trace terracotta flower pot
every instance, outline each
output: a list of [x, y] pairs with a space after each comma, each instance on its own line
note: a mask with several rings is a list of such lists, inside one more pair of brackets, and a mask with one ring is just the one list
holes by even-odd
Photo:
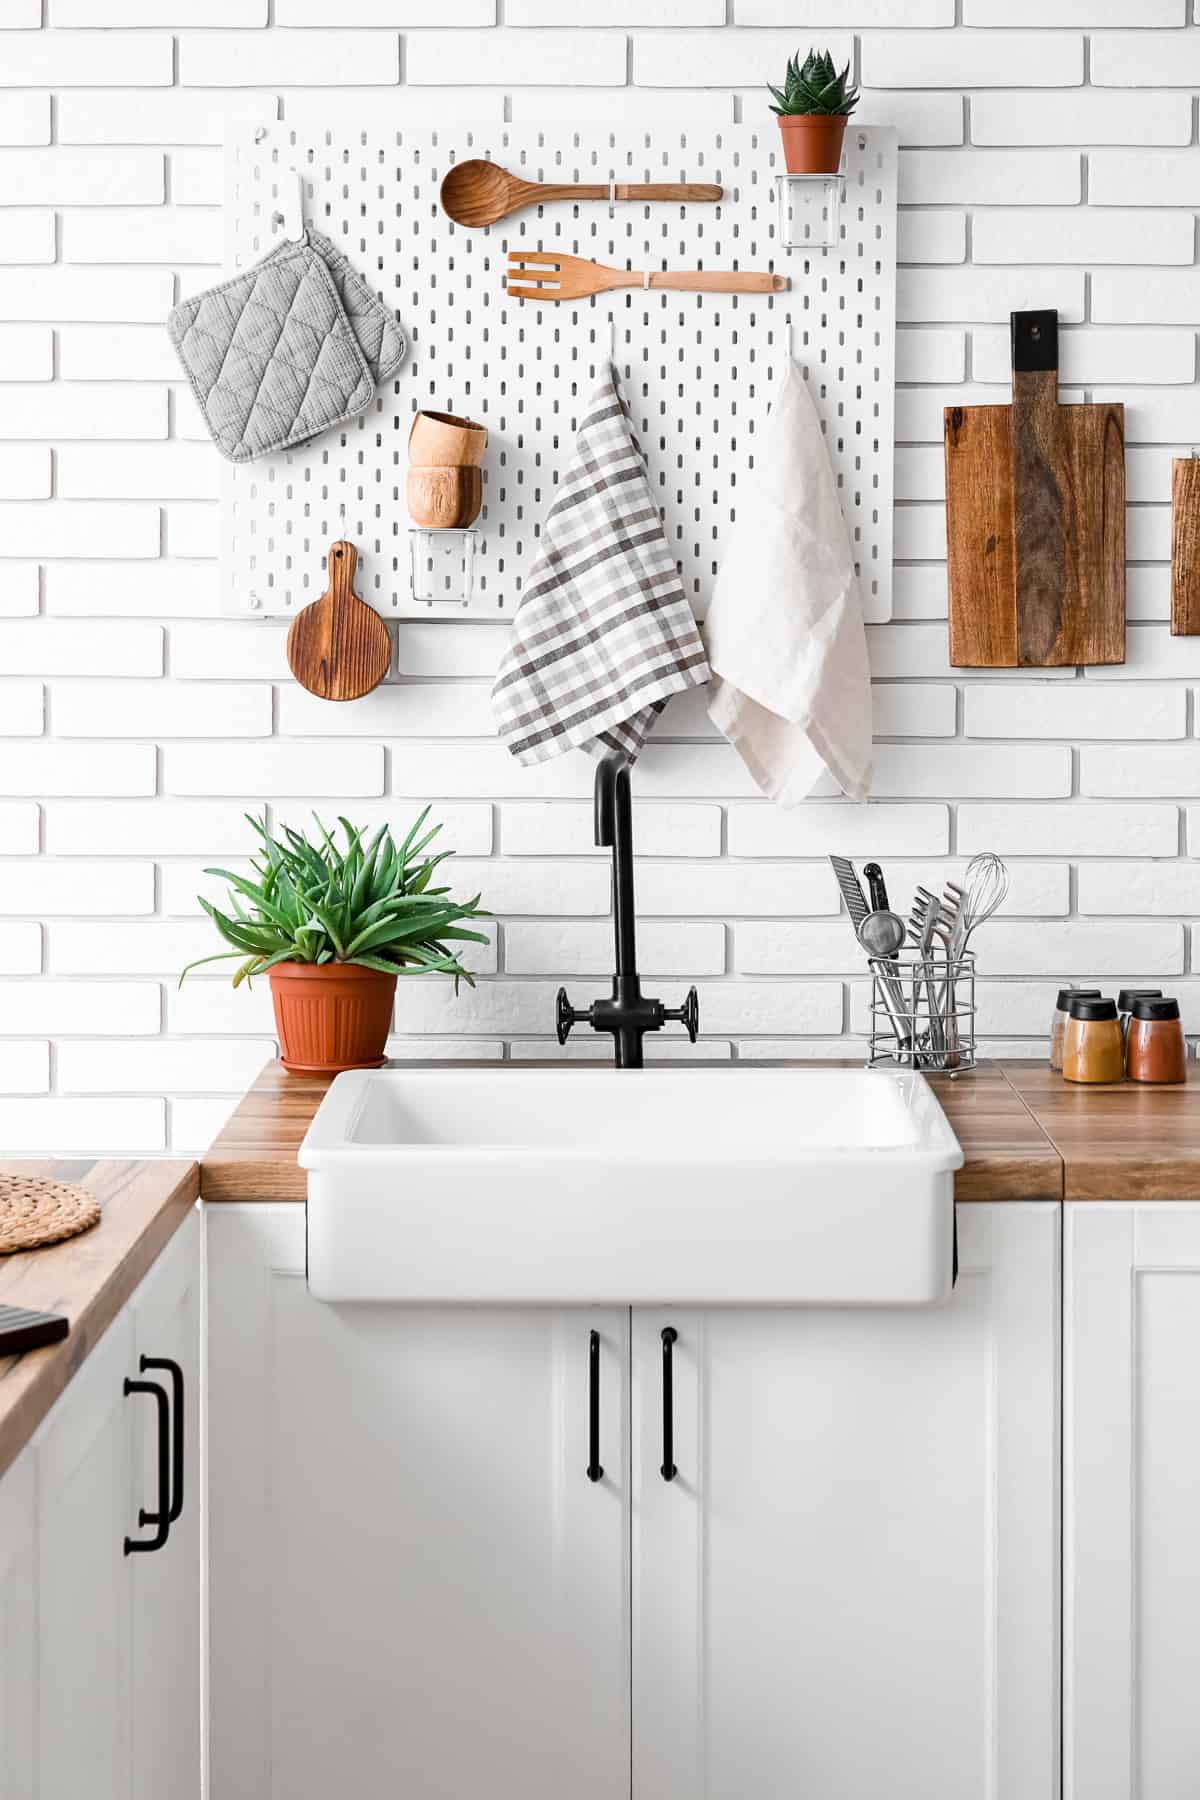
[[418, 526], [431, 529], [458, 529], [470, 527], [478, 516], [482, 502], [482, 471], [477, 467], [409, 467], [406, 479], [406, 503], [411, 521]]
[[408, 442], [410, 465], [421, 467], [460, 468], [481, 466], [489, 437], [486, 428], [462, 417], [441, 412], [419, 411], [414, 417]]
[[790, 174], [836, 174], [839, 169], [847, 119], [845, 115], [816, 114], [812, 115], [778, 115], [786, 169]]
[[290, 1071], [335, 1072], [343, 1069], [382, 1067], [391, 1019], [397, 976], [354, 964], [333, 962], [328, 964], [282, 963], [269, 970], [281, 1061]]

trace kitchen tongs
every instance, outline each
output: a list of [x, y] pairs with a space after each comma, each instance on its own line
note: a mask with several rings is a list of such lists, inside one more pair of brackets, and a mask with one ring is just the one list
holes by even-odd
[[508, 253], [507, 293], [514, 298], [547, 301], [575, 300], [618, 289], [633, 288], [731, 294], [777, 292], [787, 287], [787, 277], [763, 271], [716, 271], [678, 270], [638, 272], [611, 268], [600, 263], [564, 254], [533, 249]]

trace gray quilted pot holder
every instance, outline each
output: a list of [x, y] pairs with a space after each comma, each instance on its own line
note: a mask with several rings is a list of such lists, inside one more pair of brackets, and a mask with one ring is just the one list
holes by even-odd
[[330, 240], [310, 232], [298, 243], [286, 241], [255, 266], [179, 304], [168, 317], [168, 331], [218, 450], [231, 461], [244, 462], [297, 445], [364, 410], [375, 395], [375, 368], [383, 377], [394, 369], [407, 347], [394, 321]]

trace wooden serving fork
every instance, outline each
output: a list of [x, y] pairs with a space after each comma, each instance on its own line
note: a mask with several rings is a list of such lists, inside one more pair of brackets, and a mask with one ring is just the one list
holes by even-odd
[[575, 300], [618, 289], [636, 288], [729, 294], [778, 292], [787, 286], [787, 277], [763, 271], [707, 271], [691, 270], [639, 272], [612, 268], [596, 262], [560, 253], [549, 253], [538, 250], [508, 252], [507, 293], [516, 299], [550, 301]]

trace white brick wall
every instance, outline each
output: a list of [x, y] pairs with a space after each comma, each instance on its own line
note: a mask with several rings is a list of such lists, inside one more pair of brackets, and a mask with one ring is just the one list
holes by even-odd
[[[917, 881], [937, 887], [983, 847], [1010, 858], [1014, 886], [1003, 916], [981, 936], [980, 1024], [990, 1050], [1036, 1054], [1058, 980], [1155, 976], [1179, 989], [1193, 1037], [1200, 1029], [1200, 640], [1171, 639], [1168, 629], [1169, 461], [1196, 441], [1200, 151], [1193, 118], [1200, 31], [1182, 0], [552, 0], [15, 0], [0, 10], [0, 167], [9, 204], [0, 262], [0, 814], [0, 1150], [149, 1152], [199, 1148], [272, 1047], [267, 984], [234, 993], [218, 969], [175, 987], [180, 962], [216, 946], [194, 896], [219, 890], [207, 866], [241, 866], [250, 848], [245, 810], [302, 825], [313, 811], [404, 825], [430, 799], [460, 854], [459, 883], [481, 891], [499, 919], [474, 993], [423, 980], [400, 989], [394, 1054], [545, 1055], [558, 979], [569, 976], [580, 1000], [609, 967], [608, 872], [591, 842], [590, 765], [579, 755], [524, 773], [493, 739], [486, 690], [504, 632], [449, 621], [399, 629], [395, 675], [368, 701], [338, 709], [309, 699], [288, 680], [282, 628], [222, 620], [217, 564], [217, 464], [161, 328], [167, 309], [219, 264], [222, 121], [383, 111], [412, 121], [757, 120], [773, 130], [758, 84], [816, 37], [866, 79], [861, 118], [899, 126], [902, 157], [895, 621], [871, 632], [879, 777], [868, 808], [827, 795], [787, 815], [764, 802], [693, 700], [670, 708], [636, 772], [643, 964], [668, 1001], [697, 979], [709, 1055], [828, 1055], [865, 1026], [866, 986], [825, 855], [883, 859], [900, 902]], [[1010, 306], [1057, 304], [1068, 395], [1127, 402], [1131, 629], [1124, 668], [1013, 674], [951, 670], [946, 653], [941, 427], [943, 405], [1004, 398]], [[606, 1053], [576, 1033], [571, 1055]]]

